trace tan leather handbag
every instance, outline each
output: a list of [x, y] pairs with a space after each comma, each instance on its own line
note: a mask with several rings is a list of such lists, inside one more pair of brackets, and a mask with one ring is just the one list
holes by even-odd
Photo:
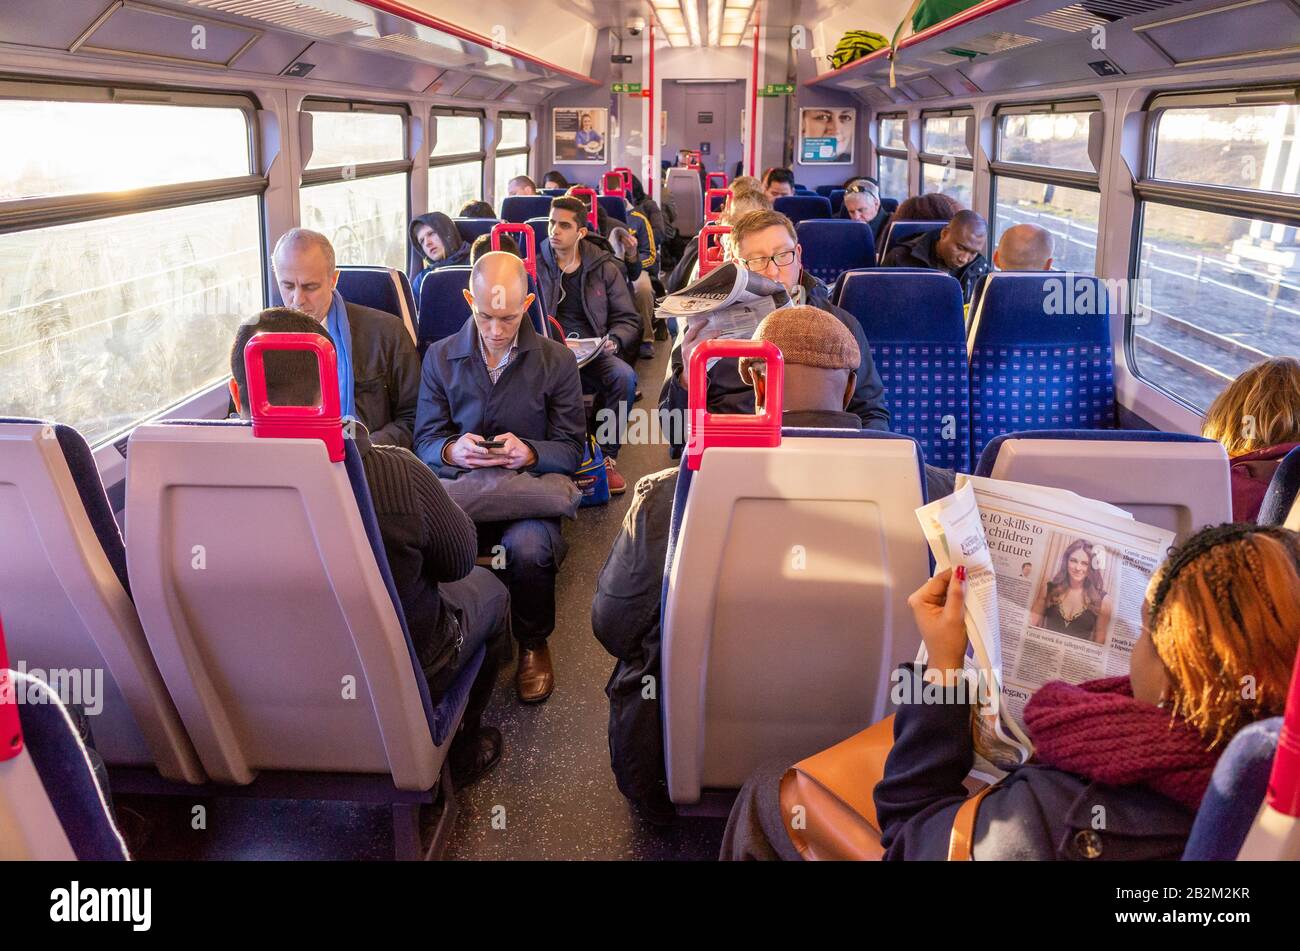
[[[780, 787], [780, 803], [788, 835], [803, 859], [811, 861], [844, 860], [880, 860], [884, 853], [873, 797], [874, 785], [883, 777], [885, 764], [893, 743], [893, 715], [857, 734], [792, 766], [783, 776]], [[955, 815], [947, 859], [959, 861], [970, 860], [978, 805], [993, 786], [985, 786], [964, 802]]]

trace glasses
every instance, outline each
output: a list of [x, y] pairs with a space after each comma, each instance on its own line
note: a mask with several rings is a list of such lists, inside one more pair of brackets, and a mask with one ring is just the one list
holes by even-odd
[[767, 270], [770, 262], [780, 268], [786, 267], [794, 261], [796, 251], [792, 249], [780, 252], [774, 255], [755, 257], [743, 261], [746, 268], [752, 272], [761, 272]]

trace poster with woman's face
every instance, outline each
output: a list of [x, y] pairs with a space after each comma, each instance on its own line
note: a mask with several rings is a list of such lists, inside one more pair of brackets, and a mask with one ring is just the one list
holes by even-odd
[[799, 164], [814, 165], [853, 164], [854, 134], [856, 120], [856, 109], [852, 107], [814, 107], [800, 109], [800, 131], [798, 155]]
[[552, 109], [554, 163], [578, 163], [607, 164], [608, 110], [604, 108], [577, 108], [568, 107]]

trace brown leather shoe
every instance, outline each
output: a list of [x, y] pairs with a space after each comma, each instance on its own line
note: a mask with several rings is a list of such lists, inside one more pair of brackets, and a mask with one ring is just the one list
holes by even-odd
[[545, 701], [554, 690], [554, 673], [548, 646], [543, 642], [537, 647], [521, 646], [516, 677], [516, 686], [520, 701], [526, 703], [539, 703]]

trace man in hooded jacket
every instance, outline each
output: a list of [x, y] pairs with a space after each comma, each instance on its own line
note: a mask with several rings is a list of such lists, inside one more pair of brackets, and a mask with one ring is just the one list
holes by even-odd
[[418, 302], [423, 281], [428, 274], [442, 267], [452, 265], [465, 265], [469, 264], [470, 243], [463, 240], [453, 220], [442, 212], [431, 212], [417, 217], [409, 224], [409, 239], [416, 259], [422, 267], [411, 282], [414, 298]]

